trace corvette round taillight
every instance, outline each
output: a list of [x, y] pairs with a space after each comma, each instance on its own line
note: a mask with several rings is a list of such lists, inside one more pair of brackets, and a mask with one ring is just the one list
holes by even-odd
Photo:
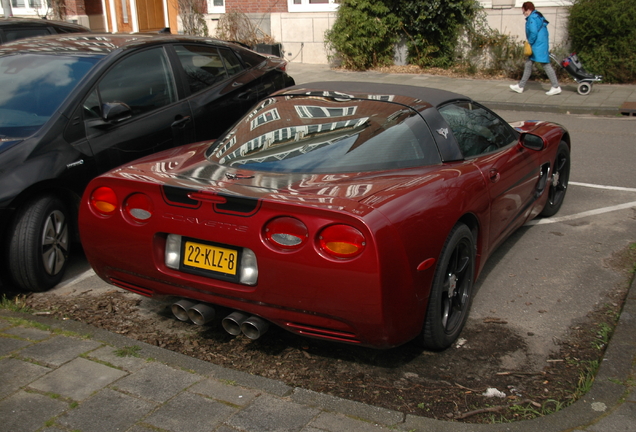
[[290, 217], [279, 217], [267, 223], [264, 229], [264, 234], [265, 238], [271, 245], [288, 250], [292, 250], [300, 248], [306, 241], [308, 237], [308, 229], [302, 222], [297, 219]]
[[126, 199], [123, 206], [125, 213], [137, 222], [145, 222], [153, 215], [153, 209], [152, 202], [147, 195], [140, 193], [134, 193]]
[[349, 225], [337, 224], [325, 228], [319, 235], [318, 240], [320, 249], [329, 255], [339, 258], [352, 258], [361, 254], [365, 247], [366, 242], [362, 233], [357, 229]]
[[111, 188], [107, 187], [99, 187], [92, 192], [90, 199], [90, 204], [94, 210], [103, 215], [111, 215], [117, 209], [118, 203], [117, 197], [115, 193]]

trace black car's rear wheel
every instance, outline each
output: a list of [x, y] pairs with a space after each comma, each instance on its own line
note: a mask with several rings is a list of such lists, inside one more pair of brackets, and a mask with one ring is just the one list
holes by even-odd
[[552, 216], [558, 212], [564, 200], [569, 181], [570, 169], [570, 154], [568, 145], [565, 142], [561, 141], [558, 148], [551, 179], [551, 184], [548, 193], [548, 200], [540, 215], [546, 217]]
[[9, 234], [8, 251], [8, 262], [10, 275], [19, 288], [30, 291], [40, 292], [48, 290], [61, 281], [68, 262], [70, 242], [69, 214], [66, 206], [60, 199], [53, 196], [40, 196], [26, 203], [17, 213], [11, 230]]
[[475, 269], [475, 244], [472, 232], [466, 225], [460, 223], [454, 227], [447, 239], [437, 266], [430, 295], [425, 322], [421, 337], [422, 342], [425, 348], [435, 350], [441, 350], [449, 347], [458, 337], [466, 322], [471, 304]]

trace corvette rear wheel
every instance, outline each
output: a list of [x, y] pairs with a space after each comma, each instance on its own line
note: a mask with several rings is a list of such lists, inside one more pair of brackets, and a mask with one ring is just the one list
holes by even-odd
[[548, 193], [548, 200], [540, 215], [544, 217], [548, 217], [552, 216], [558, 212], [564, 200], [569, 181], [570, 169], [570, 154], [569, 149], [566, 143], [562, 141], [559, 145], [552, 175], [550, 187]]
[[467, 319], [472, 299], [475, 265], [475, 243], [471, 230], [465, 225], [460, 223], [454, 227], [447, 239], [437, 266], [430, 295], [426, 318], [421, 337], [422, 342], [425, 348], [433, 350], [442, 350], [447, 348], [456, 340], [464, 326]]
[[59, 198], [52, 196], [40, 196], [27, 203], [18, 211], [9, 236], [8, 248], [8, 259], [9, 271], [13, 280], [19, 288], [30, 291], [39, 292], [46, 291], [61, 281], [68, 262], [70, 241], [69, 214], [66, 206]]

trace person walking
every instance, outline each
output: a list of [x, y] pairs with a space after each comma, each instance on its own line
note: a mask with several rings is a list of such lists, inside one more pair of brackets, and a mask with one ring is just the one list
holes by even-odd
[[552, 88], [545, 94], [550, 95], [556, 95], [561, 93], [556, 74], [550, 63], [549, 48], [549, 35], [547, 27], [548, 22], [539, 11], [535, 10], [535, 6], [531, 1], [523, 2], [522, 9], [523, 14], [526, 18], [526, 38], [532, 49], [532, 54], [526, 59], [524, 71], [521, 81], [518, 84], [510, 85], [510, 89], [518, 93], [522, 93], [532, 71], [533, 61], [541, 64], [551, 82]]

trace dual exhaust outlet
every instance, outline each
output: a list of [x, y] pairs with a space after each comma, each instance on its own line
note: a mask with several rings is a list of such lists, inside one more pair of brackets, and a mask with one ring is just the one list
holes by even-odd
[[[243, 334], [251, 340], [255, 340], [261, 337], [269, 328], [269, 322], [257, 316], [250, 316], [239, 311], [235, 311], [222, 319], [222, 327], [230, 334], [236, 336]], [[171, 305], [172, 314], [178, 319], [185, 322], [190, 321], [197, 325], [202, 326], [213, 320], [216, 314], [215, 308], [211, 304], [201, 303], [186, 299], [183, 299]]]

